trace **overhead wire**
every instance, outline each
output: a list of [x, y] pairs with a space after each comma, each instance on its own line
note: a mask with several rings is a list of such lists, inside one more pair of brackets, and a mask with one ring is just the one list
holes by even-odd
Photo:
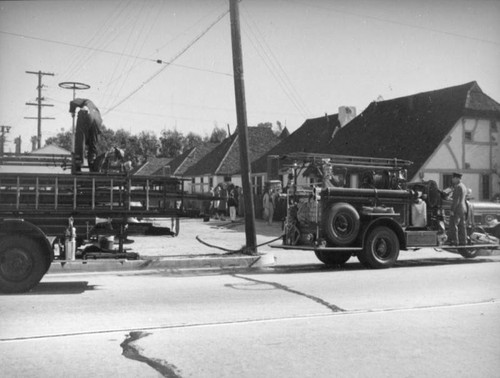
[[[118, 37], [118, 32], [113, 36], [112, 30], [114, 25], [120, 20], [123, 14], [131, 4], [132, 0], [125, 2], [119, 2], [117, 6], [113, 10], [105, 19], [106, 21], [99, 26], [91, 37], [87, 41], [84, 46], [74, 46], [77, 47], [82, 47], [87, 48], [92, 52], [88, 54], [81, 50], [80, 51], [76, 51], [71, 60], [66, 71], [60, 74], [64, 78], [70, 78], [74, 77], [77, 71], [95, 56], [95, 53], [108, 45]], [[66, 45], [72, 45], [67, 43], [66, 43]]]
[[103, 114], [107, 114], [115, 109], [129, 99], [155, 78], [167, 68], [176, 60], [186, 52], [218, 23], [229, 13], [229, 8], [220, 15], [204, 30], [198, 35], [188, 44], [179, 52], [167, 62], [165, 62], [163, 67], [155, 73], [148, 78], [135, 89], [121, 100], [114, 105], [107, 109], [107, 111]]
[[[116, 74], [121, 75], [122, 72], [126, 72], [129, 62], [124, 56], [125, 53], [134, 54], [137, 42], [141, 36], [141, 32], [137, 32], [138, 25], [141, 24], [143, 29], [146, 22], [139, 23], [143, 16], [143, 12], [147, 3], [142, 1], [141, 7], [138, 11], [134, 9], [132, 21], [130, 24], [127, 19], [126, 28], [120, 29], [124, 31], [128, 29], [127, 37], [123, 44], [122, 52], [119, 56], [118, 62], [115, 63], [110, 77], [114, 78]], [[104, 100], [103, 106], [107, 106], [113, 97], [118, 97], [126, 83], [129, 75], [127, 74], [123, 80], [114, 82], [110, 87], [105, 86], [106, 89], [102, 96]], [[108, 96], [108, 90], [109, 89], [110, 93]]]
[[[22, 38], [37, 40], [45, 42], [64, 45], [92, 51], [115, 55], [122, 55], [127, 57], [154, 63], [159, 64], [169, 64], [162, 59], [148, 58], [130, 54], [123, 54], [119, 52], [86, 46], [58, 41], [37, 37], [21, 34], [8, 32], [0, 30], [0, 34], [9, 35]], [[170, 63], [171, 66], [193, 70], [231, 77], [234, 75], [230, 74], [232, 73], [208, 69], [181, 64], [175, 63]], [[59, 76], [64, 76], [68, 77], [70, 75], [64, 74], [59, 74]]]
[[317, 4], [313, 2], [296, 0], [281, 0], [286, 2], [291, 3], [301, 4], [308, 7], [313, 8], [324, 10], [335, 13], [348, 15], [353, 16], [360, 18], [370, 19], [378, 21], [406, 27], [428, 31], [440, 34], [447, 35], [460, 38], [472, 40], [478, 42], [496, 45], [500, 45], [500, 41], [495, 41], [482, 38], [474, 37], [469, 35], [452, 32], [435, 28], [428, 27], [400, 21], [370, 15], [354, 12], [335, 9], [331, 7]]
[[[301, 115], [305, 118], [311, 113], [300, 96], [286, 73], [285, 73], [283, 68], [272, 52], [272, 50], [266, 42], [261, 32], [261, 39], [253, 30], [253, 28], [258, 29], [257, 25], [251, 26], [247, 18], [251, 20], [250, 14], [243, 8], [245, 13], [245, 17], [243, 19], [248, 28], [250, 34], [247, 34], [250, 42], [259, 56], [263, 61], [267, 68], [282, 90], [284, 94], [288, 97], [291, 102]], [[260, 40], [264, 41], [261, 44]]]

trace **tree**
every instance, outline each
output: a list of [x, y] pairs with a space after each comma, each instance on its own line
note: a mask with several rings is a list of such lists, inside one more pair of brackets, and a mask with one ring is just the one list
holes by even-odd
[[175, 157], [181, 154], [183, 150], [184, 142], [185, 139], [182, 133], [175, 129], [173, 130], [164, 130], [159, 138], [160, 142], [160, 157]]
[[184, 137], [184, 142], [183, 151], [185, 151], [192, 148], [197, 146], [203, 143], [203, 138], [199, 135], [192, 132], [189, 132], [185, 138]]
[[73, 150], [72, 149], [72, 135], [71, 131], [67, 131], [66, 132], [64, 128], [61, 128], [60, 132], [55, 135], [57, 136], [48, 138], [45, 141], [45, 145], [56, 145], [69, 151]]
[[223, 141], [227, 136], [227, 133], [224, 128], [221, 128], [216, 125], [218, 124], [215, 124], [210, 137], [209, 140], [209, 142], [214, 143], [219, 143]]
[[266, 127], [272, 129], [273, 133], [277, 136], [280, 136], [284, 128], [282, 123], [278, 120], [277, 122], [276, 120], [276, 126], [273, 125], [272, 122], [262, 122], [257, 124], [257, 127]]
[[257, 124], [257, 127], [266, 127], [272, 129], [273, 124], [270, 122], [262, 122]]

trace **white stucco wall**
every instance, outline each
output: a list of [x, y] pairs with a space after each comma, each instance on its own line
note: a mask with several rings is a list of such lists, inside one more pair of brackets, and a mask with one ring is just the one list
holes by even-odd
[[[498, 142], [498, 131], [500, 125], [498, 121], [495, 132], [490, 119], [479, 119], [464, 117], [457, 122], [450, 133], [443, 141], [434, 153], [420, 170], [424, 175], [423, 180], [435, 180], [439, 186], [443, 187], [443, 175], [458, 171], [462, 173], [464, 184], [473, 191], [472, 196], [479, 200], [487, 200], [483, 196], [482, 180], [484, 175], [490, 175], [490, 197], [500, 191], [499, 175], [494, 173], [500, 166], [500, 158]], [[418, 173], [412, 181], [419, 181], [420, 177]], [[470, 132], [471, 139], [469, 140], [464, 136]]]

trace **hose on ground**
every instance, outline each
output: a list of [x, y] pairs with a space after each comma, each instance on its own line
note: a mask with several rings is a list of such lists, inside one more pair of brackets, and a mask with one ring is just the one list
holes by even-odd
[[[247, 254], [249, 253], [245, 253], [245, 251], [247, 247], [245, 246], [237, 250], [228, 249], [226, 248], [211, 244], [208, 243], [204, 241], [197, 235], [196, 240], [202, 244], [209, 247], [214, 248], [227, 252], [226, 255], [237, 254], [243, 253], [243, 254]], [[260, 247], [269, 244], [282, 238], [285, 235], [281, 235], [269, 241], [260, 244], [255, 247]]]

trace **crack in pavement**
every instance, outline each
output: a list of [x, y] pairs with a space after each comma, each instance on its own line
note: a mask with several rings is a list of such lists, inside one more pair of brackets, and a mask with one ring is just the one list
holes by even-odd
[[259, 280], [234, 274], [231, 276], [245, 280], [256, 283], [265, 284], [270, 285], [278, 289], [282, 290], [307, 298], [328, 308], [333, 312], [345, 312], [346, 310], [341, 308], [322, 299], [290, 288], [287, 286], [276, 282]]
[[149, 358], [143, 355], [142, 356], [143, 349], [133, 344], [136, 341], [152, 334], [150, 333], [139, 331], [132, 331], [120, 345], [123, 351], [122, 355], [129, 359], [145, 363], [157, 371], [163, 376], [169, 378], [182, 378], [176, 366], [160, 359]]

